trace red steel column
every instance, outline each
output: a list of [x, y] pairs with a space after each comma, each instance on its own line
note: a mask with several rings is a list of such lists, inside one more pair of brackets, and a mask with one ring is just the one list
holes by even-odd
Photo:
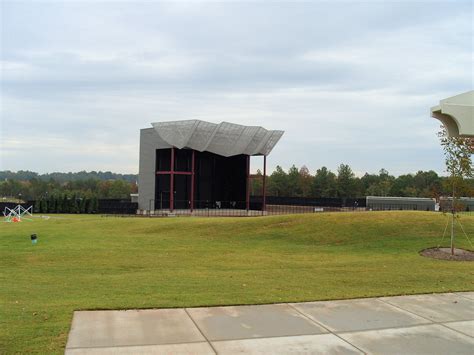
[[171, 157], [170, 176], [170, 211], [173, 211], [174, 207], [174, 161], [174, 147], [172, 147], [171, 150]]
[[194, 206], [194, 192], [195, 174], [195, 150], [192, 150], [192, 154], [191, 173], [191, 190], [190, 207], [190, 211], [193, 212]]
[[262, 211], [265, 211], [266, 209], [266, 155], [264, 155], [263, 177], [262, 192], [263, 199], [262, 204]]
[[246, 206], [247, 212], [250, 208], [250, 155], [247, 155], [246, 170]]

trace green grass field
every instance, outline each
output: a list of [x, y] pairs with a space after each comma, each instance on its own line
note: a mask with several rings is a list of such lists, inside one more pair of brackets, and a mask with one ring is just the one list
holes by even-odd
[[[448, 217], [438, 213], [412, 212], [368, 212], [364, 213], [338, 213], [246, 218], [123, 218], [91, 216], [59, 216], [46, 220], [37, 218], [30, 222], [0, 224], [0, 353], [63, 353], [73, 311], [88, 309], [117, 309], [266, 303], [334, 299], [420, 293], [474, 290], [474, 269], [472, 263], [435, 260], [418, 256], [421, 249], [438, 245]], [[469, 235], [474, 235], [474, 216], [462, 216], [462, 222]], [[38, 233], [39, 241], [36, 246], [31, 246], [30, 233]], [[458, 236], [459, 247], [469, 247], [464, 237]]]

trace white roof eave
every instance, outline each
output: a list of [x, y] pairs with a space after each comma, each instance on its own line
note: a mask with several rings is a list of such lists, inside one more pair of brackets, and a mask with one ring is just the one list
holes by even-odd
[[474, 137], [474, 91], [470, 91], [465, 93], [441, 100], [440, 104], [431, 108], [431, 116], [441, 121], [446, 128], [450, 137], [455, 137], [459, 136], [464, 137]]

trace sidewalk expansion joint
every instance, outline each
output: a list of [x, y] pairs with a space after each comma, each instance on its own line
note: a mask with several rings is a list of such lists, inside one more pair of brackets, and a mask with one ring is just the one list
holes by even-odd
[[291, 304], [287, 303], [288, 306], [292, 308], [301, 315], [310, 321], [326, 330], [330, 334], [334, 335], [335, 336], [344, 342], [348, 344], [358, 350], [363, 354], [367, 354], [367, 353], [358, 347], [348, 341], [340, 336], [324, 325], [318, 322], [299, 310]]
[[187, 308], [183, 308], [185, 312], [191, 320], [195, 326], [199, 331], [200, 333], [204, 338], [212, 349], [213, 351], [216, 355], [218, 354], [217, 350], [216, 350], [211, 342], [206, 336], [192, 317], [190, 313], [188, 312]]

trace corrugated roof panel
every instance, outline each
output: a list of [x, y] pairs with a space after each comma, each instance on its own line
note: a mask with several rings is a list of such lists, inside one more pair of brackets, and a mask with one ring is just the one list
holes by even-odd
[[200, 151], [204, 151], [207, 147], [211, 140], [215, 130], [216, 130], [218, 125], [213, 123], [196, 120], [197, 124], [191, 135], [189, 140], [187, 143], [187, 147]]
[[231, 156], [240, 154], [255, 155], [268, 155], [284, 133], [283, 131], [269, 131], [261, 127], [251, 126], [247, 126], [225, 122], [217, 124], [199, 120], [187, 120], [183, 121], [173, 121], [152, 123], [152, 125], [160, 137], [169, 144], [180, 149], [185, 147], [201, 151], [207, 151], [224, 156]]

